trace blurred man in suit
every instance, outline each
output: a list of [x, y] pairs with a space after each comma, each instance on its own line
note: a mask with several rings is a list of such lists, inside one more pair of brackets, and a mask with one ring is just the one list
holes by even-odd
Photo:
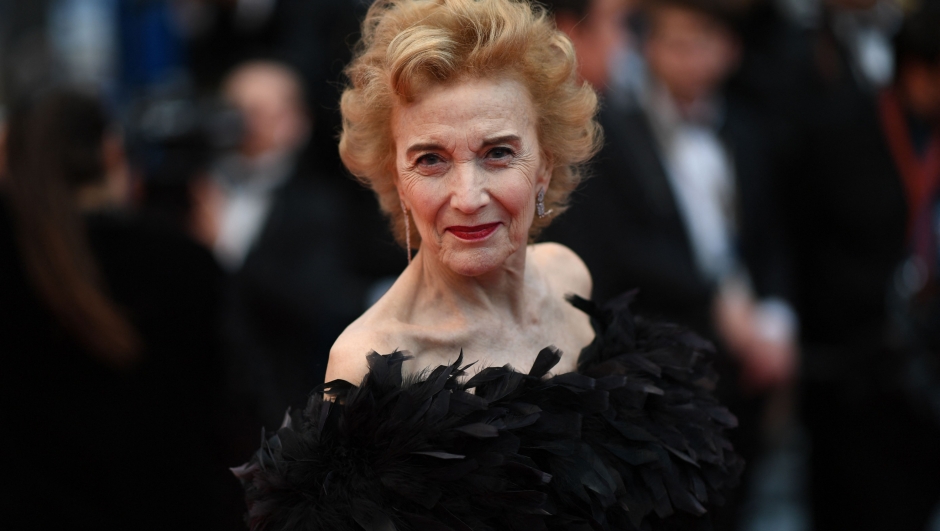
[[786, 186], [787, 223], [794, 242], [796, 301], [802, 320], [803, 365], [801, 406], [812, 449], [809, 476], [814, 530], [923, 530], [940, 494], [940, 416], [929, 410], [929, 386], [938, 389], [937, 351], [924, 347], [937, 324], [918, 324], [918, 302], [930, 301], [931, 251], [937, 228], [933, 210], [940, 177], [940, 17], [928, 7], [907, 17], [895, 40], [895, 77], [889, 86], [879, 92], [862, 76], [835, 20], [867, 3], [832, 2], [827, 23], [815, 37], [814, 55], [807, 60], [814, 74], [803, 98], [805, 112], [800, 121], [797, 166]]
[[[636, 305], [638, 311], [678, 321], [722, 341], [742, 360], [748, 385], [761, 389], [788, 380], [795, 363], [795, 316], [787, 302], [789, 290], [786, 252], [773, 198], [775, 150], [761, 130], [760, 118], [742, 105], [723, 99], [720, 86], [735, 66], [739, 51], [728, 18], [704, 2], [663, 0], [650, 6], [644, 52], [650, 72], [639, 94], [608, 94], [601, 117], [607, 140], [582, 191], [574, 196], [571, 209], [559, 222], [559, 229], [548, 234], [571, 245], [585, 259], [595, 278], [595, 299], [604, 300], [634, 287], [641, 288]], [[614, 245], [601, 245], [611, 231], [621, 234]], [[573, 36], [576, 47], [582, 42]]]
[[353, 273], [350, 256], [356, 239], [349, 234], [354, 224], [344, 191], [337, 190], [314, 158], [302, 156], [312, 125], [306, 113], [302, 83], [295, 72], [281, 63], [258, 61], [241, 64], [225, 80], [222, 97], [242, 113], [246, 130], [239, 148], [221, 158], [214, 167], [215, 192], [207, 194], [209, 210], [202, 225], [221, 263], [233, 274], [223, 318], [223, 337], [233, 361], [232, 385], [243, 393], [269, 428], [276, 427], [288, 406], [304, 403], [308, 390], [322, 383], [329, 349], [336, 337], [362, 310], [366, 284]]

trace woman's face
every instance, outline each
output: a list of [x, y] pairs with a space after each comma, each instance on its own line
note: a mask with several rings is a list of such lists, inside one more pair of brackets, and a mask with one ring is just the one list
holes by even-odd
[[523, 256], [535, 210], [537, 191], [548, 186], [551, 169], [538, 144], [536, 114], [530, 96], [522, 84], [512, 79], [477, 79], [430, 88], [412, 103], [395, 106], [391, 130], [395, 141], [398, 191], [422, 238], [421, 250], [458, 274], [476, 276], [492, 271], [505, 263], [513, 255]]

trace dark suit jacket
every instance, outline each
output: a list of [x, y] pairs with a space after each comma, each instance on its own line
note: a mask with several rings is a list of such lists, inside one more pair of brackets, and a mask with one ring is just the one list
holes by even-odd
[[787, 224], [795, 245], [797, 289], [795, 300], [801, 314], [804, 341], [810, 343], [865, 345], [869, 348], [882, 343], [887, 315], [886, 294], [896, 268], [905, 255], [907, 207], [902, 182], [888, 148], [873, 95], [847, 84], [812, 101], [800, 130], [800, 144], [794, 160], [797, 166], [785, 190]]
[[[568, 245], [585, 261], [594, 278], [594, 298], [603, 301], [626, 290], [639, 288], [636, 311], [678, 322], [710, 336], [710, 307], [715, 287], [699, 273], [688, 234], [666, 175], [658, 145], [645, 112], [631, 102], [607, 102], [599, 116], [606, 135], [604, 147], [589, 168], [589, 178], [571, 198], [571, 206], [546, 233], [545, 237]], [[760, 296], [787, 296], [789, 288], [786, 246], [776, 212], [774, 193], [774, 150], [759, 124], [745, 107], [729, 104], [721, 135], [731, 151], [736, 173], [739, 229], [739, 250]]]
[[[324, 178], [309, 171], [301, 163], [287, 182], [276, 191], [271, 210], [258, 238], [249, 251], [241, 268], [232, 276], [223, 313], [224, 341], [232, 362], [232, 385], [243, 393], [269, 430], [277, 428], [288, 406], [303, 406], [310, 390], [323, 382], [330, 346], [344, 328], [364, 310], [364, 294], [369, 280], [358, 274], [353, 261], [360, 236], [351, 231], [357, 226], [348, 219], [357, 213], [350, 211], [347, 197]], [[250, 437], [256, 438], [257, 433], [255, 424]]]

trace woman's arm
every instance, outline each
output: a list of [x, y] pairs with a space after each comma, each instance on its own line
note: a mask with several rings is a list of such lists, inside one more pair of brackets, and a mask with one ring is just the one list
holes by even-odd
[[325, 381], [344, 380], [357, 386], [368, 371], [367, 355], [373, 350], [374, 346], [369, 346], [371, 339], [367, 334], [359, 333], [355, 322], [338, 337], [331, 349], [325, 376]]

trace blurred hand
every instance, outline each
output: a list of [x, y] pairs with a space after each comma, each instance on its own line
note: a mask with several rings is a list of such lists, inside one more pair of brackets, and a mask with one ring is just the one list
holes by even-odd
[[225, 200], [224, 194], [220, 187], [209, 177], [200, 177], [191, 182], [189, 188], [192, 207], [190, 221], [190, 231], [192, 236], [208, 248], [213, 249], [220, 231], [220, 225], [221, 213]]
[[798, 362], [798, 349], [793, 318], [784, 313], [777, 302], [759, 303], [745, 286], [729, 285], [721, 288], [714, 305], [714, 320], [721, 339], [731, 353], [738, 359], [742, 366], [742, 385], [747, 391], [760, 392], [789, 385], [794, 379]]
[[776, 339], [762, 338], [758, 333], [752, 344], [741, 353], [744, 369], [742, 376], [742, 384], [745, 389], [758, 392], [786, 386], [792, 383], [796, 373], [798, 354], [798, 348], [793, 340], [784, 338]]

